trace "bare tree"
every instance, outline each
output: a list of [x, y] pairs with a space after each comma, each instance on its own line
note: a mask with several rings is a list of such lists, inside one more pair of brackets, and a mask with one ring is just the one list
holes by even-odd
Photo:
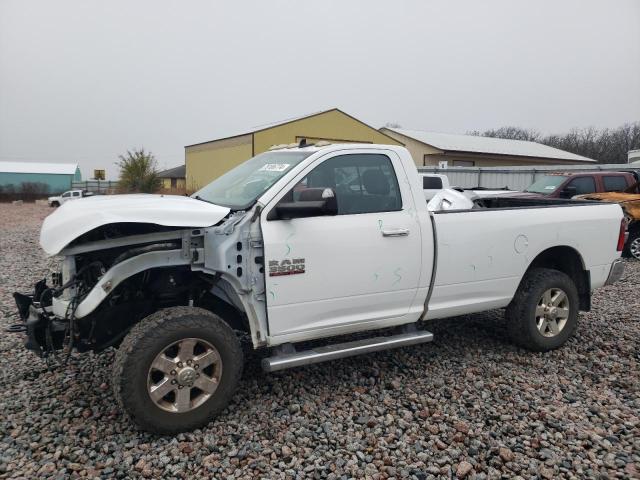
[[595, 127], [575, 128], [564, 134], [553, 134], [544, 136], [537, 131], [511, 126], [488, 130], [483, 132], [475, 131], [467, 132], [471, 135], [520, 140], [533, 141], [547, 145], [576, 154], [597, 160], [601, 163], [627, 163], [627, 151], [640, 148], [640, 122], [625, 124], [615, 129], [599, 129]]
[[488, 130], [484, 132], [474, 131], [468, 132], [468, 134], [479, 136], [528, 141], [539, 141], [541, 137], [540, 133], [536, 131], [513, 126], [506, 126], [496, 129]]

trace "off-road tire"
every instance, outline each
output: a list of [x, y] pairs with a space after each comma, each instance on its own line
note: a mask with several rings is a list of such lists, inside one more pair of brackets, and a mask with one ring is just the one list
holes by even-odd
[[640, 242], [640, 227], [637, 227], [629, 232], [629, 236], [626, 243], [624, 247], [623, 254], [626, 257], [635, 258], [640, 260], [640, 257], [635, 255], [631, 251], [631, 246], [633, 242]]
[[[577, 321], [579, 306], [579, 297], [577, 289], [571, 278], [564, 273], [556, 270], [544, 268], [535, 268], [526, 273], [518, 288], [514, 297], [506, 310], [507, 330], [513, 342], [526, 349], [541, 352], [548, 351], [562, 346], [573, 334], [577, 326]], [[536, 308], [540, 299], [544, 292], [552, 288], [560, 288], [566, 293], [569, 303], [569, 316], [563, 329], [555, 337], [546, 337], [538, 330], [536, 322]]]
[[[171, 307], [159, 311], [145, 318], [133, 327], [123, 341], [116, 353], [112, 381], [115, 398], [120, 406], [137, 426], [146, 431], [161, 434], [174, 434], [195, 429], [209, 423], [230, 401], [241, 377], [243, 366], [243, 353], [239, 341], [230, 326], [216, 314], [204, 309], [193, 307]], [[162, 410], [151, 400], [147, 387], [147, 380], [150, 366], [157, 354], [170, 344], [185, 338], [197, 338], [207, 341], [218, 350], [223, 366], [221, 379], [218, 387], [210, 398], [195, 409], [182, 413], [173, 413]]]

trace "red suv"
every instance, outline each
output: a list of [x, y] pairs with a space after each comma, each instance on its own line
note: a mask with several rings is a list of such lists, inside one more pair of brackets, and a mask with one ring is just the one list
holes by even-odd
[[599, 172], [557, 172], [546, 174], [540, 177], [525, 190], [525, 193], [532, 194], [536, 196], [541, 195], [547, 198], [571, 198], [576, 195], [595, 193], [623, 191], [635, 184], [637, 180], [634, 174], [630, 172], [597, 171]]

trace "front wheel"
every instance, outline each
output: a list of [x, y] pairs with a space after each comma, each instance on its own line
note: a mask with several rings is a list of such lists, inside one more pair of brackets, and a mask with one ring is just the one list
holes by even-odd
[[577, 320], [579, 305], [579, 298], [577, 289], [572, 279], [562, 272], [553, 269], [539, 268], [528, 272], [523, 279], [513, 299], [507, 308], [506, 313], [507, 327], [512, 340], [521, 347], [535, 351], [548, 351], [562, 346], [574, 332], [577, 325]]
[[164, 434], [172, 434], [197, 428], [206, 424], [228, 404], [239, 382], [243, 365], [243, 356], [239, 341], [231, 328], [218, 316], [206, 310], [193, 307], [172, 307], [157, 312], [147, 317], [135, 326], [123, 341], [116, 355], [113, 383], [116, 400], [138, 426], [147, 431]]

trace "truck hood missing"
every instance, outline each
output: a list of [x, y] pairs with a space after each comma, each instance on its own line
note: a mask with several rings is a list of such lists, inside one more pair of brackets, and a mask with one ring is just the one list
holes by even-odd
[[125, 195], [95, 196], [65, 203], [45, 219], [40, 233], [40, 245], [47, 254], [56, 255], [71, 242], [80, 236], [103, 225], [119, 223], [145, 223], [171, 227], [205, 227], [215, 225], [229, 213], [230, 209], [188, 197], [172, 195], [131, 194]]

